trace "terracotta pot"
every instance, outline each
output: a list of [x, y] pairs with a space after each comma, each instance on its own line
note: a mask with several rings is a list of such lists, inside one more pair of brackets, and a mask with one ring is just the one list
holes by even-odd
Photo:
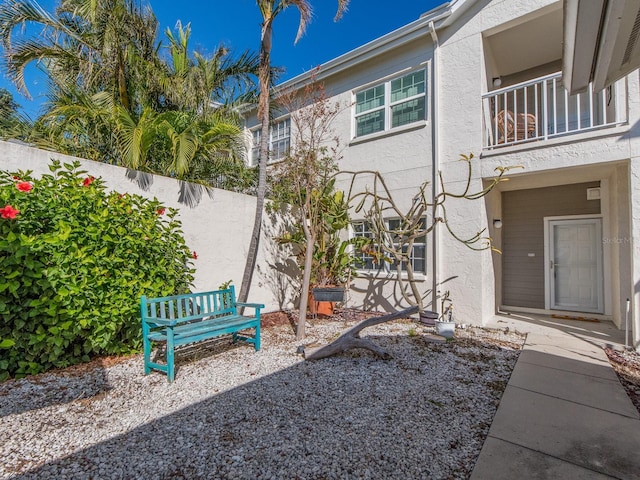
[[308, 308], [309, 312], [315, 315], [322, 315], [329, 316], [333, 315], [334, 309], [334, 302], [320, 301], [315, 301], [312, 293], [310, 291], [308, 301]]

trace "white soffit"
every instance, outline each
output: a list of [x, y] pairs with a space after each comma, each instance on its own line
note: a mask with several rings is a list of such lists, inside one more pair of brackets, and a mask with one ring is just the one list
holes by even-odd
[[563, 53], [563, 75], [564, 85], [572, 94], [585, 91], [590, 83], [593, 63], [596, 54], [602, 13], [605, 0], [590, 0], [586, 1], [576, 0], [564, 0], [564, 19], [563, 34], [564, 38]]
[[571, 94], [585, 91], [589, 82], [594, 81], [594, 90], [599, 91], [640, 67], [640, 0], [564, 0], [564, 34], [563, 74], [565, 83]]
[[607, 7], [604, 19], [599, 50], [594, 71], [594, 88], [599, 91], [627, 74], [640, 67], [640, 0], [608, 0]]
[[559, 8], [545, 8], [520, 18], [516, 22], [504, 24], [499, 31], [491, 31], [486, 34], [486, 41], [493, 55], [497, 70], [498, 76], [505, 76], [557, 61], [562, 58], [562, 12]]

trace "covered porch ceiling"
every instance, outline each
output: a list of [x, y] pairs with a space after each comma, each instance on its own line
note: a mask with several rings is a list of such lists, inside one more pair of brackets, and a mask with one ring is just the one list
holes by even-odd
[[515, 19], [485, 33], [485, 41], [492, 58], [496, 76], [504, 77], [545, 65], [560, 61], [562, 57], [562, 26], [563, 18], [560, 4], [555, 4], [529, 15]]

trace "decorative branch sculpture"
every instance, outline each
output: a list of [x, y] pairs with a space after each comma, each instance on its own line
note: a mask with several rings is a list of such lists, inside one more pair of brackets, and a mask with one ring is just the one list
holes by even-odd
[[361, 338], [359, 334], [365, 328], [383, 323], [400, 318], [407, 318], [418, 311], [418, 306], [413, 306], [401, 311], [378, 317], [372, 317], [361, 322], [345, 332], [333, 342], [326, 346], [312, 349], [308, 351], [305, 348], [304, 355], [306, 360], [317, 360], [341, 353], [353, 348], [363, 348], [371, 351], [382, 359], [389, 359], [393, 357], [390, 354], [370, 340]]
[[[387, 262], [395, 265], [399, 287], [404, 299], [411, 307], [398, 312], [365, 320], [350, 329], [329, 345], [305, 352], [305, 359], [315, 360], [341, 353], [352, 348], [366, 348], [385, 360], [391, 357], [387, 352], [369, 340], [360, 338], [359, 334], [364, 328], [400, 318], [405, 318], [412, 314], [419, 312], [428, 318], [438, 319], [438, 312], [424, 311], [424, 299], [417, 286], [411, 256], [415, 241], [431, 232], [439, 222], [444, 224], [450, 234], [459, 242], [474, 250], [494, 249], [491, 238], [483, 235], [485, 228], [467, 238], [463, 238], [455, 232], [448, 221], [445, 201], [449, 198], [476, 200], [486, 196], [499, 182], [507, 180], [504, 175], [511, 167], [496, 167], [497, 175], [488, 186], [477, 192], [471, 192], [472, 164], [473, 154], [461, 155], [461, 161], [466, 162], [468, 169], [466, 183], [461, 193], [454, 193], [446, 191], [440, 171], [439, 178], [441, 190], [432, 200], [427, 199], [426, 190], [429, 182], [423, 183], [408, 210], [403, 211], [393, 197], [382, 175], [376, 171], [341, 171], [338, 175], [351, 175], [349, 198], [351, 202], [357, 199], [356, 212], [363, 212], [374, 236], [365, 253], [370, 254], [378, 263]], [[369, 184], [372, 188], [361, 192], [353, 193], [356, 179], [367, 176], [373, 178]], [[398, 227], [390, 228], [386, 222], [388, 217], [399, 218]], [[427, 221], [426, 213], [430, 208], [434, 213], [429, 224]]]
[[[426, 192], [429, 182], [425, 182], [421, 185], [408, 210], [401, 209], [392, 194], [383, 176], [377, 171], [342, 171], [338, 174], [351, 176], [349, 192], [350, 203], [358, 202], [355, 208], [356, 213], [363, 212], [373, 237], [365, 253], [372, 256], [377, 264], [387, 262], [396, 268], [398, 285], [403, 298], [412, 306], [418, 306], [420, 312], [424, 312], [424, 299], [417, 286], [411, 256], [416, 240], [424, 237], [432, 231], [438, 223], [442, 223], [454, 239], [474, 250], [494, 249], [491, 238], [483, 235], [486, 229], [482, 229], [468, 238], [464, 238], [455, 232], [448, 220], [445, 202], [449, 198], [476, 200], [485, 196], [499, 183], [506, 180], [503, 175], [512, 167], [500, 167], [496, 169], [497, 175], [488, 186], [479, 191], [471, 192], [472, 164], [473, 154], [462, 155], [461, 160], [467, 164], [467, 180], [461, 193], [452, 193], [445, 189], [442, 174], [438, 173], [441, 190], [432, 200], [427, 198]], [[363, 177], [367, 177], [369, 188], [363, 191], [354, 193], [355, 181]], [[399, 219], [393, 229], [386, 223], [388, 218]], [[426, 216], [428, 211], [435, 212], [429, 220]]]

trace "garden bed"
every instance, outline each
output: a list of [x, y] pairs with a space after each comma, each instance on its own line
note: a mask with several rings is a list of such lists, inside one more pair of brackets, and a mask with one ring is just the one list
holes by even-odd
[[[309, 478], [469, 478], [524, 340], [519, 334], [473, 328], [458, 331], [456, 340], [440, 344], [427, 341], [433, 330], [408, 320], [379, 325], [363, 331], [393, 355], [392, 361], [379, 360], [367, 351], [357, 350], [317, 362], [305, 362], [298, 353], [291, 323], [296, 312], [266, 315], [262, 349], [255, 353], [252, 348], [217, 340], [182, 350], [177, 358], [178, 369], [175, 384], [168, 384], [163, 374], [143, 375], [141, 355], [119, 361], [109, 360], [0, 384], [0, 434], [2, 438], [0, 475], [27, 478]], [[347, 310], [335, 316], [310, 322], [306, 344], [326, 344], [368, 314]]]
[[621, 383], [625, 389], [632, 402], [640, 414], [640, 353], [633, 351], [619, 351], [608, 348], [604, 350], [610, 362], [616, 372]]

